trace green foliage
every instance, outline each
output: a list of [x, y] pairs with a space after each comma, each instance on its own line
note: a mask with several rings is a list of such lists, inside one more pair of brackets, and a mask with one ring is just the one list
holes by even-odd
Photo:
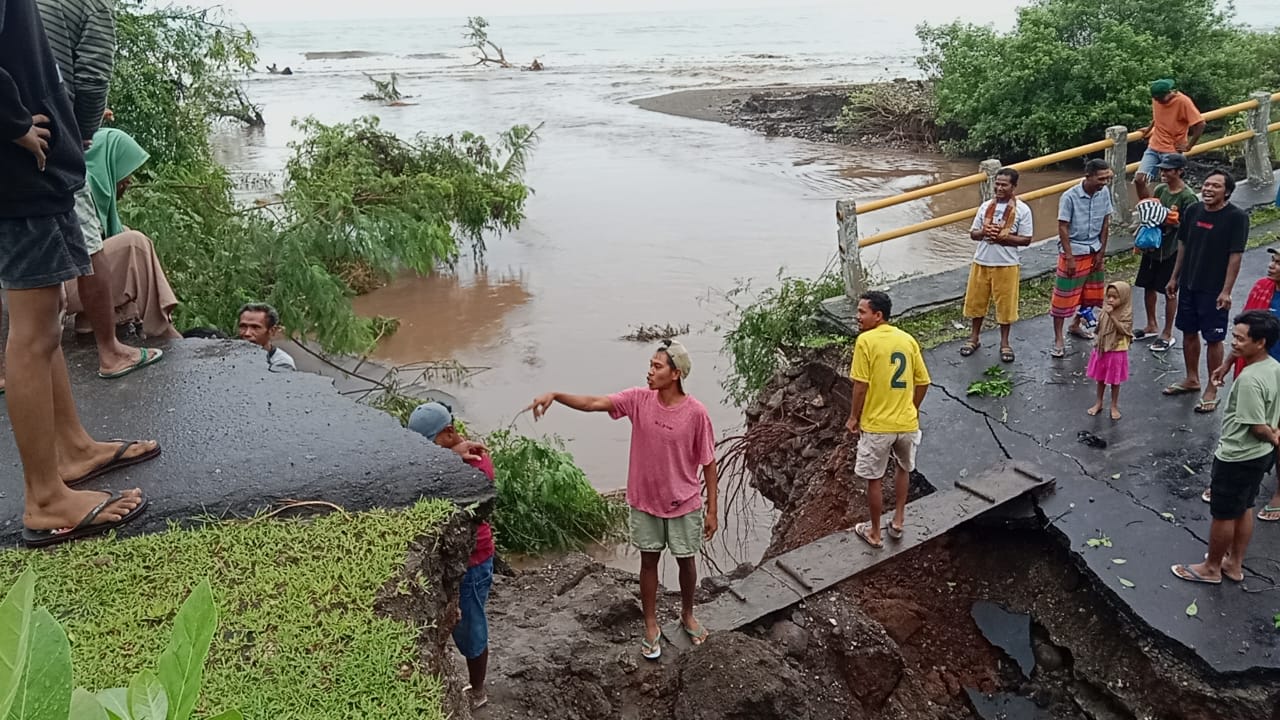
[[928, 83], [903, 81], [858, 86], [851, 90], [837, 122], [838, 128], [844, 132], [865, 136], [873, 136], [884, 141], [916, 143], [922, 145], [932, 145], [937, 139], [937, 107], [936, 94]]
[[1013, 386], [1010, 377], [1002, 367], [994, 365], [985, 370], [983, 374], [986, 379], [972, 382], [968, 387], [966, 394], [970, 396], [991, 397], [1006, 397], [1012, 393]]
[[[253, 717], [316, 720], [357, 717], [444, 719], [441, 678], [418, 671], [417, 640], [421, 629], [383, 615], [375, 609], [378, 597], [403, 569], [407, 548], [417, 540], [430, 547], [444, 524], [458, 512], [452, 502], [427, 500], [403, 511], [371, 511], [355, 514], [335, 513], [310, 519], [213, 523], [196, 529], [150, 534], [119, 542], [75, 543], [38, 553], [22, 550], [0, 551], [0, 589], [30, 568], [42, 578], [36, 599], [66, 624], [77, 684], [117, 689], [89, 696], [119, 718], [128, 718], [130, 681], [141, 671], [155, 672], [163, 689], [171, 686], [172, 677], [155, 658], [174, 657], [179, 668], [192, 669], [208, 630], [212, 610], [204, 605], [195, 613], [188, 603], [203, 603], [197, 588], [204, 578], [220, 589], [214, 598], [217, 621], [193, 716], [206, 717], [226, 706], [250, 709]], [[165, 690], [170, 712], [176, 712], [182, 692]], [[73, 708], [91, 706], [80, 692], [72, 696]], [[75, 714], [71, 717], [104, 719], [104, 714]], [[414, 590], [432, 591], [419, 577]], [[235, 720], [239, 713], [225, 713], [216, 720]], [[0, 641], [0, 656], [8, 645]]]
[[11, 632], [0, 638], [0, 656], [18, 658], [16, 682], [5, 686], [8, 703], [0, 696], [0, 716], [12, 720], [190, 720], [200, 689], [201, 675], [218, 618], [208, 581], [201, 582], [179, 609], [169, 647], [159, 661], [159, 675], [148, 667], [138, 671], [126, 687], [102, 691], [95, 696], [82, 689], [73, 690], [73, 667], [68, 635], [45, 607], [35, 608], [34, 586], [35, 574], [29, 566], [18, 578], [0, 610], [0, 620]]
[[832, 335], [815, 320], [821, 301], [842, 295], [844, 291], [843, 281], [837, 273], [828, 271], [814, 280], [778, 275], [779, 285], [753, 294], [749, 282], [741, 282], [726, 295], [732, 306], [727, 330], [723, 336], [723, 350], [731, 359], [731, 367], [722, 385], [733, 402], [741, 406], [749, 401], [766, 386], [772, 376], [783, 364], [788, 354], [800, 348], [813, 347], [819, 348], [846, 342], [848, 338]]
[[1215, 0], [1169, 0], [1153, 3], [1136, 0], [1035, 0], [1019, 9], [1016, 27], [1009, 33], [961, 22], [942, 25], [922, 24], [916, 31], [925, 49], [918, 62], [936, 88], [940, 120], [960, 136], [952, 145], [957, 151], [1010, 159], [1040, 154], [1099, 139], [1108, 125], [1142, 128], [1151, 120], [1149, 82], [1168, 76], [1204, 110], [1238, 102], [1262, 84], [1280, 82], [1280, 60], [1276, 34], [1260, 35], [1234, 23], [1231, 9], [1220, 11]]
[[504, 430], [491, 433], [486, 440], [494, 461], [498, 498], [493, 518], [496, 543], [504, 552], [537, 553], [582, 548], [589, 542], [603, 543], [620, 537], [627, 518], [627, 506], [603, 496], [595, 490], [558, 439], [538, 439], [522, 436]]

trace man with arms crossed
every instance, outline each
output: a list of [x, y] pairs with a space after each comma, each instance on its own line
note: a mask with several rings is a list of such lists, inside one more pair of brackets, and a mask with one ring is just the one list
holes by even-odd
[[[641, 650], [644, 657], [654, 661], [661, 656], [660, 631], [656, 615], [658, 567], [662, 551], [667, 547], [677, 559], [682, 603], [681, 626], [694, 644], [701, 645], [708, 633], [694, 618], [694, 595], [697, 584], [696, 560], [704, 540], [710, 540], [717, 528], [718, 486], [714, 431], [706, 408], [682, 388], [693, 367], [688, 351], [678, 342], [667, 341], [655, 352], [650, 361], [646, 387], [633, 388], [607, 396], [586, 396], [552, 392], [537, 397], [529, 408], [539, 420], [555, 402], [583, 412], [607, 412], [613, 419], [630, 418], [632, 427], [627, 493], [632, 541], [641, 553], [640, 585], [645, 628]], [[704, 514], [699, 468], [705, 481], [707, 498]]]
[[[1249, 224], [1248, 214], [1228, 202], [1236, 183], [1228, 173], [1219, 171], [1209, 175], [1201, 186], [1202, 201], [1189, 207], [1179, 226], [1179, 248], [1171, 280], [1166, 288], [1166, 295], [1178, 301], [1176, 326], [1183, 334], [1183, 351], [1187, 377], [1163, 389], [1163, 394], [1170, 396], [1201, 392], [1199, 369], [1201, 336], [1207, 345], [1206, 377], [1223, 364], [1224, 354], [1223, 342], [1227, 335], [1231, 296], [1239, 271], [1248, 236]], [[1218, 388], [1208, 382], [1195, 409], [1197, 413], [1206, 414], [1216, 411]]]
[[1183, 580], [1219, 585], [1224, 576], [1236, 582], [1244, 581], [1243, 562], [1254, 528], [1254, 518], [1251, 510], [1256, 500], [1262, 480], [1275, 462], [1280, 443], [1280, 364], [1268, 353], [1280, 337], [1280, 321], [1267, 310], [1249, 310], [1233, 320], [1232, 352], [1246, 364], [1230, 389], [1211, 473], [1211, 523], [1208, 554], [1202, 563], [1172, 565], [1171, 572]]
[[920, 442], [919, 408], [931, 382], [917, 342], [911, 335], [889, 324], [892, 303], [886, 292], [872, 291], [862, 294], [858, 306], [859, 333], [855, 342], [851, 373], [854, 384], [848, 429], [857, 442], [855, 475], [866, 484], [870, 521], [855, 524], [854, 532], [875, 549], [883, 548], [880, 525], [883, 508], [882, 480], [891, 454], [895, 460], [895, 512], [887, 533], [894, 539], [902, 538], [910, 471], [914, 470], [916, 453]]

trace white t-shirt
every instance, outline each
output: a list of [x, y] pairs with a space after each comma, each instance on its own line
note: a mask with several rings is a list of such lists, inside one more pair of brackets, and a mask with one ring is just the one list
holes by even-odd
[[293, 358], [285, 351], [277, 347], [273, 347], [268, 353], [268, 362], [269, 370], [273, 372], [281, 372], [296, 371], [296, 364]]
[[[995, 244], [984, 239], [977, 242], [973, 261], [979, 265], [991, 267], [1020, 265], [1019, 248]], [[1011, 234], [1024, 237], [1033, 237], [1033, 221], [1031, 207], [1015, 197], [1016, 214]], [[984, 224], [987, 210], [990, 204], [996, 202], [994, 198], [985, 202], [980, 206], [971, 226], [971, 230], [980, 230]], [[1008, 203], [998, 203], [992, 221], [1003, 225]]]

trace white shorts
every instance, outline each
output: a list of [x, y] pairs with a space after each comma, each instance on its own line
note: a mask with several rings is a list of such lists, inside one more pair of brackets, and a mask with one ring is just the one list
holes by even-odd
[[909, 472], [915, 470], [916, 453], [922, 437], [922, 433], [918, 430], [910, 433], [882, 433], [862, 432], [858, 443], [855, 470], [857, 477], [866, 480], [877, 480], [882, 479], [887, 469], [889, 459], [892, 455], [900, 467]]

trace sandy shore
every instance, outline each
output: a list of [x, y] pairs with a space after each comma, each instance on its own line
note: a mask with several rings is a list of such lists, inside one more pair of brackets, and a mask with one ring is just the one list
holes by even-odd
[[716, 88], [701, 88], [678, 91], [656, 96], [636, 99], [632, 103], [647, 110], [707, 121], [729, 122], [737, 115], [730, 110], [733, 106], [743, 104], [755, 95], [763, 94], [767, 96], [847, 94], [854, 85], [798, 85], [781, 84], [768, 86]]

